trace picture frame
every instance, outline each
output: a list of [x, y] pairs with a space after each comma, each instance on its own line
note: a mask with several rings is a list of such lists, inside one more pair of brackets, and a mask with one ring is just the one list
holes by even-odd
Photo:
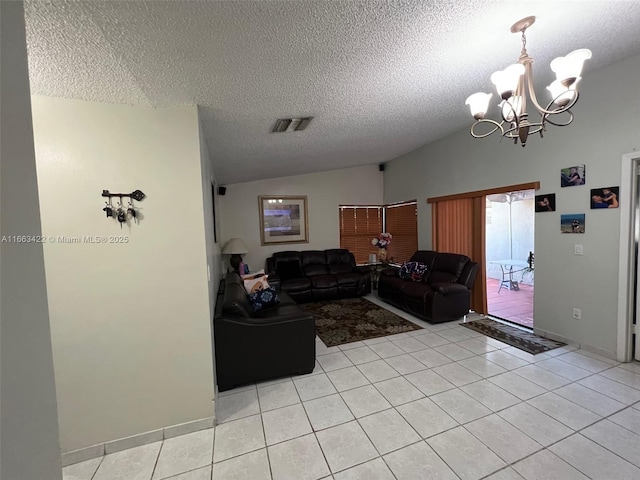
[[535, 213], [548, 212], [552, 212], [556, 211], [556, 197], [555, 192], [551, 194], [544, 194], [535, 196]]
[[215, 183], [211, 184], [212, 206], [213, 233], [214, 239], [214, 243], [218, 243], [217, 237], [218, 225], [217, 227], [216, 208], [216, 187]]
[[591, 202], [591, 209], [602, 209], [619, 208], [619, 186], [612, 187], [602, 187], [594, 189], [591, 189], [590, 204]]
[[583, 165], [577, 165], [561, 169], [561, 187], [566, 187], [577, 186], [586, 184], [586, 167], [583, 163]]
[[576, 234], [581, 234], [585, 233], [586, 216], [583, 212], [578, 214], [561, 214], [561, 233]]
[[297, 196], [279, 195], [267, 196], [258, 196], [259, 207], [261, 245], [309, 243], [307, 196]]

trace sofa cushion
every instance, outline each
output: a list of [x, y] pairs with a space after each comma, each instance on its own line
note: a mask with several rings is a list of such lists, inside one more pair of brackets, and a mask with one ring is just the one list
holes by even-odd
[[447, 272], [437, 271], [431, 271], [427, 281], [428, 284], [443, 283], [453, 283], [457, 281], [457, 276], [453, 274]]
[[[470, 259], [466, 255], [451, 253], [438, 253], [435, 257], [432, 266], [431, 265], [432, 274], [436, 272], [444, 272], [453, 275], [453, 281], [457, 281], [460, 277], [465, 265]], [[445, 280], [430, 280], [431, 283], [438, 281], [447, 281]]]
[[323, 264], [310, 264], [303, 267], [303, 271], [304, 275], [309, 276], [323, 276], [329, 274], [329, 270], [327, 265]]
[[277, 293], [273, 287], [268, 287], [268, 288], [251, 293], [248, 296], [253, 309], [257, 312], [266, 308], [272, 306], [279, 304], [280, 300]]
[[320, 289], [336, 287], [337, 285], [336, 277], [333, 275], [314, 275], [310, 277], [312, 287], [315, 288], [320, 288]]
[[336, 273], [335, 277], [337, 284], [341, 286], [346, 286], [357, 285], [362, 281], [363, 277], [363, 273], [351, 272], [346, 272], [344, 273]]
[[281, 282], [281, 288], [287, 291], [292, 292], [298, 292], [303, 291], [310, 290], [311, 286], [311, 280], [307, 277], [302, 277], [289, 279]]
[[433, 296], [433, 291], [430, 286], [425, 283], [419, 282], [411, 282], [405, 281], [401, 288], [402, 295], [409, 299], [420, 299], [424, 300], [427, 296]]
[[405, 262], [401, 267], [399, 273], [400, 278], [406, 280], [410, 280], [416, 282], [421, 282], [428, 271], [428, 267], [426, 264], [419, 262]]
[[288, 260], [284, 261], [277, 261], [277, 273], [280, 278], [282, 282], [292, 279], [303, 277], [302, 271], [298, 260]]
[[350, 272], [356, 267], [355, 259], [352, 253], [347, 249], [328, 249], [326, 252], [326, 262], [329, 269], [329, 273], [334, 274], [339, 273]]
[[348, 273], [353, 271], [354, 267], [349, 264], [331, 264], [327, 267], [329, 267], [329, 273], [332, 274], [337, 274]]
[[311, 250], [301, 252], [301, 258], [302, 268], [304, 275], [308, 276], [321, 275], [325, 275], [329, 273], [329, 270], [326, 261], [326, 256], [324, 251]]

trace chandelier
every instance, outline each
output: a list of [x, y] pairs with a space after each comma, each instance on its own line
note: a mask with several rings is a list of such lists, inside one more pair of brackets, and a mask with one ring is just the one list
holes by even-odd
[[[578, 100], [577, 86], [581, 78], [581, 73], [585, 60], [591, 58], [591, 51], [587, 49], [576, 50], [563, 57], [556, 58], [550, 64], [551, 69], [556, 75], [556, 80], [547, 87], [552, 99], [544, 109], [538, 102], [533, 88], [532, 71], [533, 58], [529, 57], [526, 50], [525, 30], [535, 23], [535, 16], [529, 16], [515, 23], [511, 28], [512, 33], [522, 32], [522, 50], [517, 63], [511, 65], [504, 70], [493, 73], [491, 78], [501, 99], [499, 106], [502, 122], [484, 118], [487, 111], [492, 94], [478, 92], [468, 97], [466, 101], [476, 122], [471, 127], [471, 135], [475, 138], [484, 138], [498, 131], [505, 137], [513, 140], [516, 145], [520, 139], [521, 146], [525, 148], [528, 135], [538, 133], [542, 137], [548, 123], [557, 126], [568, 126], [573, 120], [573, 115], [570, 109]], [[540, 117], [540, 122], [529, 122], [528, 104], [529, 98]], [[489, 131], [485, 130], [488, 125]]]

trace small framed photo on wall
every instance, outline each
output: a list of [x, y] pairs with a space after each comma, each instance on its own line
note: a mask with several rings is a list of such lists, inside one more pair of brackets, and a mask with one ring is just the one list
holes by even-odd
[[585, 233], [585, 217], [587, 216], [583, 213], [579, 214], [561, 214], [561, 233]]
[[551, 194], [535, 195], [535, 212], [552, 212], [556, 210], [556, 199], [555, 193]]
[[614, 187], [604, 187], [591, 190], [591, 209], [619, 208], [619, 186]]
[[561, 168], [561, 187], [566, 187], [582, 185], [586, 184], [586, 170], [585, 165], [578, 165], [570, 167]]

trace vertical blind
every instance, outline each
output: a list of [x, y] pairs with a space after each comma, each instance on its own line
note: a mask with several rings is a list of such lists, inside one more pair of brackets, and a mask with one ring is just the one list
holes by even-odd
[[368, 258], [370, 253], [374, 253], [378, 250], [372, 245], [371, 240], [382, 232], [383, 218], [382, 206], [339, 206], [340, 235], [340, 247], [350, 250], [355, 256], [356, 263], [368, 263]]
[[387, 232], [391, 233], [393, 237], [388, 249], [388, 258], [395, 263], [407, 262], [418, 249], [417, 220], [417, 203], [414, 201], [400, 204], [385, 206], [386, 227], [385, 228]]
[[433, 202], [432, 207], [432, 241], [435, 251], [457, 253], [466, 255], [479, 264], [479, 270], [472, 293], [471, 304], [471, 309], [478, 313], [487, 314], [485, 263], [484, 259], [485, 239], [485, 196], [455, 199]]

